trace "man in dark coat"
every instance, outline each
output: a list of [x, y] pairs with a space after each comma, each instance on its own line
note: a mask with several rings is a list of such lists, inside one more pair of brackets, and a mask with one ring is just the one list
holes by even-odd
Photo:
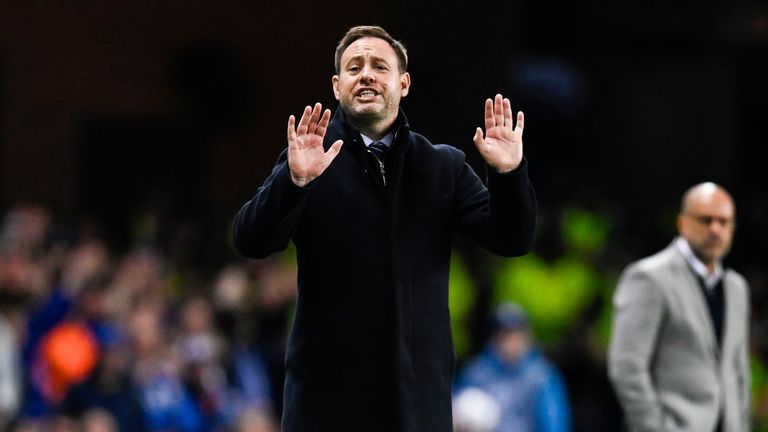
[[523, 114], [519, 111], [515, 127], [510, 102], [499, 95], [485, 102], [485, 133], [478, 127], [473, 140], [489, 167], [487, 188], [468, 165], [462, 152], [448, 145], [434, 145], [411, 129], [398, 104], [410, 88], [406, 49], [379, 26], [350, 28], [336, 50], [333, 90], [340, 107], [333, 116], [319, 104], [306, 107], [297, 126], [294, 116], [288, 119], [288, 148], [281, 155], [271, 175], [235, 216], [234, 244], [244, 256], [260, 258], [285, 248], [291, 239], [297, 248], [299, 295], [287, 352], [283, 421], [283, 431], [446, 432], [451, 430], [451, 385], [455, 368], [448, 305], [448, 278], [453, 231], [458, 231], [495, 253], [507, 256], [524, 255], [532, 245], [536, 203], [522, 151]]

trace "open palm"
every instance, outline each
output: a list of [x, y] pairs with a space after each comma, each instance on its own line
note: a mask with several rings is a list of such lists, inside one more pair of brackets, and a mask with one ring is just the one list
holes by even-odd
[[323, 147], [323, 141], [330, 119], [330, 110], [322, 111], [322, 106], [319, 102], [313, 107], [307, 106], [304, 111], [297, 127], [295, 125], [295, 118], [292, 114], [289, 118], [287, 135], [288, 143], [288, 164], [292, 180], [297, 186], [303, 187], [322, 174], [339, 153], [343, 142], [338, 139], [326, 152]]
[[508, 172], [517, 168], [522, 161], [523, 151], [523, 137], [524, 117], [523, 112], [518, 112], [516, 126], [513, 121], [512, 111], [509, 99], [504, 98], [498, 93], [493, 100], [487, 99], [485, 105], [485, 127], [486, 131], [484, 137], [482, 129], [478, 127], [473, 140], [487, 164], [500, 172]]

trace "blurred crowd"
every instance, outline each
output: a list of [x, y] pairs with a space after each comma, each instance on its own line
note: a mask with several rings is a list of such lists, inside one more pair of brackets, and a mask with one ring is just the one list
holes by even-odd
[[279, 260], [247, 261], [232, 259], [210, 275], [186, 273], [174, 264], [174, 256], [154, 241], [135, 242], [127, 251], [115, 252], [91, 225], [62, 226], [45, 207], [33, 204], [13, 207], [3, 215], [0, 230], [0, 430], [61, 432], [70, 431], [104, 432], [115, 431], [276, 431], [282, 378], [283, 335], [296, 292], [294, 265]]
[[[227, 247], [228, 237], [203, 236], [202, 246], [224, 252], [191, 261], [183, 243], [168, 238], [204, 234], [142, 218], [131, 241], [119, 247], [111, 244], [102, 227], [92, 221], [63, 221], [42, 204], [15, 204], [0, 214], [0, 430], [17, 432], [132, 431], [226, 432], [231, 431], [278, 432], [282, 395], [284, 345], [290, 325], [296, 293], [296, 268], [292, 249], [264, 260], [244, 260]], [[537, 380], [508, 373], [489, 380], [490, 372], [504, 373], [499, 359], [525, 359], [548, 373], [550, 399], [571, 431], [621, 431], [622, 416], [605, 373], [605, 352], [610, 331], [611, 297], [620, 268], [643, 254], [609, 240], [615, 227], [595, 213], [571, 208], [556, 217], [543, 216], [535, 251], [523, 258], [508, 260], [457, 252], [452, 263], [450, 299], [457, 357], [457, 390], [469, 388], [510, 396], [522, 393], [496, 385], [500, 382], [529, 383]], [[751, 281], [753, 294], [753, 399], [755, 430], [768, 431], [768, 380], [766, 332], [765, 272], [740, 268]], [[507, 416], [481, 392], [465, 392], [456, 403], [457, 419], [468, 418], [462, 407], [471, 405], [470, 414], [486, 410], [479, 423]], [[499, 338], [499, 319], [493, 325], [492, 312], [498, 304], [513, 304], [521, 311], [509, 317], [524, 317], [525, 337]], [[456, 430], [495, 430], [483, 425]], [[519, 325], [507, 324], [508, 336]], [[220, 232], [229, 231], [224, 221]]]

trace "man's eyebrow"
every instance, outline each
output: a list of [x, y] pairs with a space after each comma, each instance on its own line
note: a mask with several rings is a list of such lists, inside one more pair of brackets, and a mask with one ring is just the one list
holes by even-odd
[[[366, 56], [360, 53], [349, 58], [343, 65], [347, 65], [352, 62], [357, 61], [363, 61]], [[375, 62], [382, 62], [386, 64], [389, 64], [387, 60], [384, 58], [376, 55], [370, 54], [368, 54], [367, 57], [369, 57]]]

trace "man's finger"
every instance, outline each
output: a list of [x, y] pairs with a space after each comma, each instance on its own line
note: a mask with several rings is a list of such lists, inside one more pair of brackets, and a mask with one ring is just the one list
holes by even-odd
[[288, 121], [287, 132], [287, 136], [288, 144], [291, 145], [296, 140], [295, 117], [294, 115], [290, 115]]
[[517, 114], [517, 122], [514, 130], [522, 133], [524, 126], [524, 113], [520, 110]]
[[316, 130], [319, 120], [321, 116], [322, 109], [322, 105], [318, 102], [313, 107], [308, 126], [308, 134], [314, 134]]
[[324, 137], [329, 123], [331, 113], [329, 109], [326, 109], [323, 114], [319, 121], [316, 129], [315, 130], [315, 134], [319, 135], [320, 137]]
[[312, 110], [311, 106], [306, 106], [304, 110], [301, 118], [298, 125], [297, 132], [299, 136], [307, 134], [309, 120], [311, 116]]
[[495, 122], [493, 112], [493, 103], [490, 98], [486, 99], [485, 106], [485, 111], [484, 115], [485, 121], [485, 126], [486, 130], [490, 129], [495, 126]]
[[476, 127], [476, 132], [473, 138], [474, 143], [475, 143], [479, 150], [480, 147], [483, 143], [483, 134], [482, 130], [479, 126], [477, 129]]
[[496, 126], [504, 126], [503, 104], [503, 100], [501, 94], [496, 94], [494, 102], [494, 120]]
[[509, 128], [510, 130], [514, 130], [513, 117], [510, 100], [504, 97], [503, 102], [503, 108], [504, 126]]
[[325, 154], [328, 164], [340, 153], [341, 148], [343, 144], [343, 140], [337, 140], [328, 150]]

